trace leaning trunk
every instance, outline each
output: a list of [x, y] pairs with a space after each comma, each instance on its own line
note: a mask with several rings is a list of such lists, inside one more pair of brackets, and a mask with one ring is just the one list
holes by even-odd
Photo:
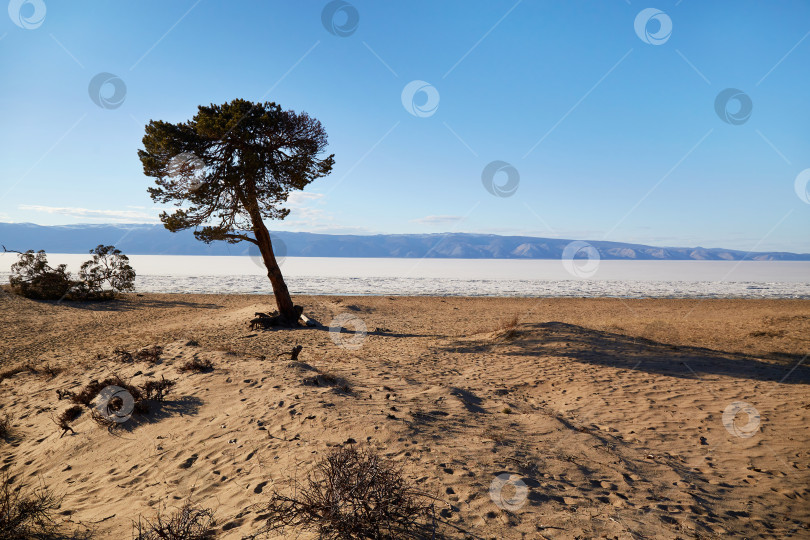
[[295, 322], [299, 317], [295, 309], [287, 287], [285, 283], [280, 269], [274, 255], [270, 235], [260, 218], [258, 222], [254, 221], [254, 232], [263, 261], [268, 271], [267, 275], [272, 285], [279, 313], [291, 322]]

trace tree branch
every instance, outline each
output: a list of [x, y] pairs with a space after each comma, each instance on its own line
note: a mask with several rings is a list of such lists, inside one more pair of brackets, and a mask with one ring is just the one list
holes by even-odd
[[244, 235], [226, 233], [226, 234], [222, 235], [226, 238], [233, 238], [241, 240], [250, 242], [258, 246], [258, 242], [254, 239]]

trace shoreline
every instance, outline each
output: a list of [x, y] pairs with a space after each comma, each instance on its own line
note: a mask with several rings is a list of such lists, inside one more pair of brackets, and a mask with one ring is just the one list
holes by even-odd
[[[327, 328], [335, 316], [345, 311], [338, 308], [343, 305], [367, 305], [368, 315], [348, 310], [366, 320], [368, 326], [374, 325], [376, 318], [399, 320], [407, 324], [415, 315], [420, 323], [433, 317], [443, 321], [460, 315], [455, 311], [472, 310], [481, 320], [480, 327], [497, 324], [504, 319], [515, 316], [527, 322], [553, 321], [576, 324], [599, 331], [615, 331], [636, 337], [664, 335], [667, 331], [676, 336], [693, 334], [696, 343], [728, 351], [747, 351], [760, 354], [810, 352], [810, 336], [806, 336], [806, 325], [810, 323], [810, 299], [778, 298], [629, 298], [601, 297], [516, 297], [393, 295], [307, 295], [291, 293], [294, 302], [303, 306], [306, 314]], [[17, 342], [37, 343], [41, 339], [48, 341], [47, 334], [51, 329], [41, 317], [47, 317], [66, 338], [65, 345], [77, 341], [81, 332], [87, 331], [96, 336], [98, 327], [109, 327], [110, 334], [127, 337], [127, 327], [148, 328], [154, 339], [181, 338], [185, 319], [191, 332], [197, 320], [216, 314], [234, 335], [222, 336], [229, 344], [235, 341], [235, 334], [247, 334], [247, 323], [256, 311], [274, 311], [276, 307], [273, 293], [124, 293], [111, 302], [75, 302], [33, 301], [9, 294], [0, 294], [0, 327], [15, 328]], [[794, 334], [757, 339], [756, 334], [773, 320], [780, 320], [795, 316]], [[730, 326], [733, 321], [738, 327], [735, 339], [721, 339], [713, 335], [712, 325]], [[0, 365], [11, 360], [9, 350], [4, 351], [4, 338], [0, 335]], [[448, 336], [470, 331], [465, 325], [455, 324]], [[77, 325], [76, 332], [69, 332], [70, 325]]]

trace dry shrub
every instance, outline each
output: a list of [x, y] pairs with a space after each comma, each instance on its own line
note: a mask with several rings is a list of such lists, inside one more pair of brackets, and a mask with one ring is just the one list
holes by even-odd
[[[115, 360], [122, 363], [130, 363], [134, 362], [133, 355], [128, 351], [122, 347], [118, 346], [113, 350], [112, 357]], [[99, 359], [103, 359], [100, 354], [99, 355]]]
[[61, 499], [48, 490], [44, 485], [32, 490], [27, 490], [25, 485], [14, 486], [14, 477], [10, 476], [7, 470], [0, 473], [0, 537], [4, 540], [61, 539], [69, 539], [90, 538], [89, 532], [81, 533], [77, 531], [70, 533], [62, 529], [55, 519], [55, 515], [61, 504]]
[[163, 351], [162, 347], [157, 345], [153, 345], [155, 346], [147, 347], [142, 349], [136, 353], [135, 357], [138, 361], [142, 361], [146, 362], [155, 363], [159, 362]]
[[159, 511], [152, 521], [139, 517], [138, 522], [134, 524], [134, 540], [206, 540], [215, 538], [213, 528], [216, 524], [213, 510], [206, 508], [201, 508], [187, 503], [176, 512], [167, 515]]
[[100, 413], [95, 409], [90, 409], [90, 418], [100, 426], [106, 429], [112, 431], [120, 424], [109, 417], [105, 416]]
[[171, 388], [176, 384], [176, 381], [166, 379], [162, 377], [161, 381], [153, 380], [147, 381], [142, 387], [146, 399], [153, 399], [156, 401], [163, 401], [166, 394], [170, 392]]
[[204, 373], [208, 372], [213, 371], [214, 367], [210, 359], [200, 359], [195, 357], [182, 365], [177, 369], [181, 372], [186, 372], [191, 371], [199, 373]]
[[[176, 383], [176, 381], [164, 379], [148, 381], [139, 387], [128, 383], [121, 379], [117, 374], [102, 381], [93, 380], [75, 394], [70, 395], [70, 399], [75, 403], [92, 408], [92, 402], [106, 386], [117, 386], [126, 390], [132, 397], [134, 401], [134, 413], [145, 414], [149, 412], [149, 405], [147, 400], [164, 401], [165, 397]], [[110, 420], [92, 409], [91, 416], [97, 423], [106, 427], [114, 427], [119, 424]], [[114, 410], [122, 404], [120, 398], [114, 397], [107, 406]]]
[[294, 494], [289, 496], [274, 492], [269, 503], [255, 508], [267, 522], [253, 537], [287, 527], [295, 527], [317, 532], [323, 539], [381, 539], [430, 537], [434, 531], [433, 506], [423, 494], [417, 490], [404, 478], [401, 468], [372, 449], [358, 450], [352, 445], [333, 450], [318, 462], [303, 485], [295, 484]]
[[[114, 349], [110, 358], [115, 361], [128, 364], [138, 361], [153, 363], [159, 362], [164, 349], [158, 345], [152, 345], [154, 346], [144, 347], [133, 354], [123, 347], [119, 346]], [[98, 360], [103, 360], [104, 356], [100, 354], [97, 357]]]
[[95, 379], [91, 381], [76, 394], [71, 397], [72, 401], [78, 404], [91, 407], [92, 402], [103, 389], [108, 386], [118, 386], [127, 390], [133, 397], [136, 402], [141, 401], [143, 397], [140, 389], [122, 380], [117, 374], [102, 381]]
[[58, 375], [62, 370], [61, 368], [52, 366], [50, 363], [46, 363], [40, 366], [36, 366], [32, 364], [28, 364], [27, 367], [28, 371], [34, 374], [46, 375], [52, 378]]
[[70, 424], [77, 419], [81, 414], [83, 410], [80, 405], [73, 405], [63, 412], [56, 420], [58, 427], [62, 429], [62, 436], [69, 431], [74, 432]]
[[59, 374], [62, 370], [58, 367], [54, 367], [47, 363], [45, 365], [39, 366], [30, 361], [27, 363], [0, 371], [0, 382], [7, 378], [13, 377], [18, 374], [27, 372], [36, 375], [47, 375], [52, 378]]

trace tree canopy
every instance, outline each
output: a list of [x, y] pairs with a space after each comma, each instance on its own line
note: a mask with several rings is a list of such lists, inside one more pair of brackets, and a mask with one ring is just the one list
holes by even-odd
[[334, 163], [334, 155], [322, 156], [327, 144], [327, 135], [320, 122], [307, 114], [286, 110], [273, 102], [256, 103], [237, 99], [221, 105], [199, 106], [197, 114], [189, 121], [175, 124], [162, 121], [149, 121], [143, 141], [144, 149], [137, 151], [146, 175], [155, 178], [155, 186], [147, 188], [154, 202], [174, 204], [177, 208], [172, 213], [162, 212], [160, 218], [166, 228], [173, 232], [193, 228], [195, 237], [203, 242], [222, 241], [233, 243], [245, 241], [258, 245], [281, 312], [291, 318], [296, 316], [274, 255], [264, 219], [284, 219], [290, 212], [284, 206], [291, 192], [303, 189], [313, 181], [330, 173]]

